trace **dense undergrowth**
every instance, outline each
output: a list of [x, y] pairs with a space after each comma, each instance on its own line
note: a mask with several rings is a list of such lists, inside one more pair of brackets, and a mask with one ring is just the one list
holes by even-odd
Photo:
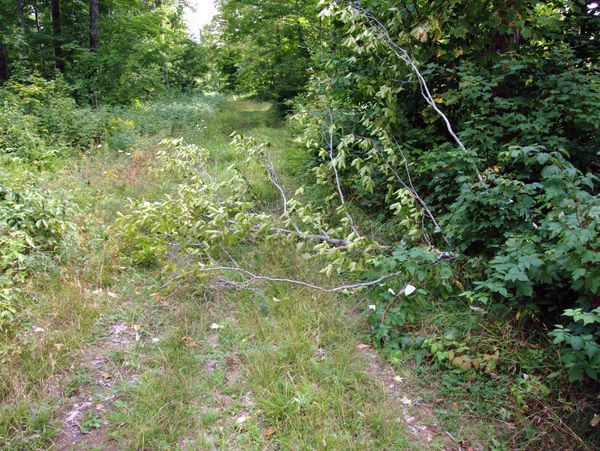
[[[599, 206], [597, 185], [599, 101], [596, 38], [600, 16], [597, 3], [519, 2], [509, 5], [481, 2], [450, 1], [442, 7], [426, 2], [350, 1], [296, 1], [293, 8], [270, 1], [251, 6], [237, 0], [221, 1], [220, 15], [214, 26], [217, 60], [228, 90], [253, 91], [291, 108], [299, 142], [311, 150], [306, 159], [317, 173], [316, 183], [324, 187], [314, 204], [293, 213], [312, 225], [356, 244], [360, 234], [391, 248], [375, 257], [372, 247], [363, 257], [333, 249], [322, 249], [330, 259], [325, 270], [364, 278], [403, 273], [406, 280], [428, 281], [429, 295], [454, 301], [460, 297], [477, 311], [494, 312], [531, 330], [530, 342], [552, 338], [559, 351], [547, 357], [563, 365], [550, 372], [552, 378], [581, 383], [581, 390], [595, 392], [600, 366], [598, 315]], [[390, 350], [422, 338], [407, 336], [413, 319], [412, 306], [389, 300], [375, 316], [374, 340]], [[454, 344], [443, 352], [455, 367], [472, 367], [472, 362], [455, 355]], [[274, 75], [285, 60], [301, 74], [279, 81]], [[455, 261], [433, 265], [440, 255]], [[321, 217], [309, 219], [315, 207]], [[417, 349], [416, 359], [426, 350]], [[312, 191], [315, 182], [305, 184]]]
[[[593, 50], [573, 45], [570, 24], [558, 10], [513, 5], [519, 21], [485, 22], [480, 16], [489, 6], [455, 1], [443, 12], [424, 4], [394, 8], [386, 2], [365, 2], [359, 6], [343, 2], [322, 2], [321, 18], [331, 20], [332, 27], [341, 34], [340, 47], [318, 53], [325, 69], [313, 77], [305, 99], [298, 102], [296, 118], [302, 141], [311, 147], [320, 176], [330, 180], [339, 176], [347, 197], [383, 222], [395, 248], [379, 267], [382, 273], [404, 272], [405, 280], [423, 290], [409, 299], [383, 289], [371, 316], [373, 339], [395, 362], [430, 361], [457, 374], [456, 382], [466, 384], [484, 412], [486, 404], [510, 424], [518, 421], [517, 436], [530, 446], [544, 439], [546, 418], [561, 417], [582, 436], [596, 440], [597, 383], [600, 358], [598, 339], [598, 249], [599, 237], [597, 175], [598, 80]], [[524, 33], [501, 49], [488, 51], [504, 38], [504, 27]], [[452, 264], [430, 269], [440, 251], [457, 253]], [[513, 398], [516, 410], [494, 403], [498, 391]], [[486, 35], [474, 30], [483, 25], [491, 27]], [[557, 428], [554, 432], [573, 437], [568, 429]], [[323, 130], [335, 130], [331, 138]], [[328, 149], [335, 148], [333, 162]]]
[[[205, 98], [198, 102], [179, 101], [139, 104], [133, 108], [107, 107], [95, 111], [77, 105], [69, 94], [68, 87], [60, 81], [50, 81], [34, 78], [28, 84], [12, 83], [0, 92], [0, 101], [5, 107], [0, 115], [2, 126], [0, 133], [0, 229], [2, 233], [2, 308], [0, 314], [0, 330], [16, 319], [19, 293], [14, 286], [23, 281], [30, 268], [46, 255], [59, 255], [62, 240], [76, 233], [77, 226], [73, 221], [76, 205], [64, 190], [44, 187], [43, 180], [50, 172], [73, 164], [77, 157], [88, 153], [131, 154], [142, 136], [151, 136], [161, 133], [170, 135], [180, 130], [188, 115], [205, 116], [221, 101], [219, 96]], [[203, 129], [200, 121], [190, 133], [200, 133]]]
[[[270, 169], [277, 147], [267, 147], [259, 141], [235, 137], [231, 165], [210, 175], [210, 153], [180, 140], [162, 143], [171, 150], [159, 156], [163, 166], [179, 176], [182, 183], [177, 195], [159, 201], [134, 203], [131, 213], [120, 218], [115, 226], [133, 263], [161, 267], [167, 288], [209, 286], [217, 290], [236, 288], [247, 289], [264, 280], [288, 284], [309, 284], [319, 291], [340, 283], [332, 273], [351, 279], [392, 273], [400, 264], [403, 270], [378, 285], [367, 297], [368, 307], [364, 311], [373, 344], [382, 347], [387, 360], [400, 369], [415, 362], [423, 380], [426, 401], [439, 405], [436, 411], [452, 434], [496, 446], [556, 446], [564, 439], [581, 447], [594, 441], [593, 425], [597, 400], [587, 386], [568, 385], [558, 353], [542, 323], [525, 310], [514, 311], [502, 305], [486, 304], [479, 306], [460, 294], [464, 289], [452, 259], [445, 260], [425, 248], [397, 247], [389, 257], [375, 242], [352, 236], [346, 210], [330, 206], [338, 195], [332, 195], [324, 202], [323, 192], [298, 190], [294, 196], [281, 199], [277, 190], [281, 183]], [[309, 272], [298, 272], [299, 268], [258, 264], [247, 255], [255, 246], [284, 249], [295, 244], [295, 253], [314, 264], [325, 277]], [[582, 331], [582, 343], [568, 343], [584, 362], [595, 355], [596, 340]], [[315, 245], [297, 238], [318, 236], [319, 231], [329, 239], [347, 240], [350, 245]], [[568, 311], [575, 321], [594, 323], [593, 312], [587, 319], [581, 311]], [[354, 214], [354, 224], [359, 217], [362, 229], [377, 228], [378, 223]], [[301, 175], [296, 186], [315, 186], [312, 176]], [[468, 416], [479, 419], [467, 428], [462, 422]], [[430, 381], [439, 381], [440, 389], [432, 394]], [[595, 373], [578, 362], [579, 367], [593, 378]], [[388, 230], [379, 230], [373, 235], [383, 238]], [[306, 165], [306, 158], [298, 158], [299, 167]], [[565, 329], [557, 328], [551, 335], [559, 335]], [[293, 168], [294, 164], [287, 160], [286, 168]], [[343, 225], [331, 227], [337, 219]]]
[[[127, 4], [111, 3], [103, 31], [114, 33], [114, 44], [89, 49], [76, 20], [39, 42], [51, 29], [38, 24], [57, 22], [46, 6], [19, 4], [35, 13], [36, 35], [32, 15], [0, 23], [22, 38], [9, 41], [0, 35], [0, 241], [0, 399], [0, 437], [8, 447], [41, 447], [51, 441], [64, 446], [60, 418], [65, 399], [86, 395], [99, 402], [107, 393], [89, 388], [98, 373], [81, 354], [106, 338], [107, 327], [130, 327], [139, 344], [134, 350], [116, 348], [103, 357], [123, 381], [109, 393], [119, 401], [86, 417], [77, 427], [125, 447], [222, 446], [399, 447], [407, 440], [404, 430], [392, 426], [402, 414], [364, 374], [374, 370], [357, 354], [352, 337], [362, 334], [407, 379], [406, 388], [434, 411], [455, 446], [491, 448], [593, 448], [598, 441], [600, 353], [598, 151], [599, 99], [597, 61], [598, 3], [446, 1], [443, 9], [431, 2], [339, 1], [248, 2], [221, 0], [219, 16], [201, 45], [187, 39], [176, 4], [148, 5], [131, 18]], [[216, 89], [261, 97], [257, 99], [192, 94], [192, 88], [209, 83]], [[144, 36], [145, 44], [132, 46], [131, 29]], [[87, 13], [81, 5], [66, 3], [75, 16]], [[45, 64], [53, 46], [55, 70]], [[188, 94], [153, 99], [187, 88]]]

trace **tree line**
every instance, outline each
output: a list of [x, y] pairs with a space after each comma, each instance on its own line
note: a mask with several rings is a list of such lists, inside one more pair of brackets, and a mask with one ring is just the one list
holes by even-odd
[[116, 0], [79, 2], [70, 0], [22, 0], [18, 1], [2, 0], [0, 4], [0, 83], [15, 80], [23, 80], [33, 75], [48, 79], [61, 77], [69, 84], [77, 100], [95, 105], [99, 98], [110, 103], [126, 102], [133, 99], [168, 91], [175, 91], [195, 86], [197, 78], [206, 73], [206, 63], [203, 49], [189, 38], [183, 19], [183, 5], [173, 1]]

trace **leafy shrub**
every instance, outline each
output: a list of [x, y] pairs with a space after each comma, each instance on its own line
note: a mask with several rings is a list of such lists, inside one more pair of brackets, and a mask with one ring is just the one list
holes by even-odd
[[[454, 277], [465, 282], [464, 295], [469, 301], [490, 305], [497, 301], [517, 309], [528, 307], [550, 322], [565, 309], [591, 306], [600, 289], [599, 208], [597, 181], [599, 137], [596, 131], [600, 116], [597, 70], [565, 38], [572, 32], [555, 11], [531, 9], [522, 4], [514, 7], [520, 12], [501, 10], [483, 2], [452, 2], [444, 12], [429, 4], [412, 5], [408, 2], [367, 2], [366, 13], [347, 2], [325, 2], [321, 15], [339, 35], [338, 46], [322, 49], [317, 56], [322, 68], [312, 77], [307, 94], [298, 101], [295, 118], [303, 141], [311, 151], [319, 178], [331, 180], [335, 163], [344, 191], [366, 210], [394, 226], [406, 245], [449, 250], [460, 255]], [[508, 30], [501, 23], [511, 23], [523, 33], [516, 42], [506, 43]], [[442, 109], [464, 146], [458, 146], [450, 135], [447, 122], [437, 112]], [[399, 334], [404, 320], [400, 311], [393, 332], [386, 331], [384, 336]], [[415, 68], [423, 75], [428, 87], [421, 86]], [[405, 49], [415, 65], [408, 64], [400, 49]], [[332, 146], [334, 164], [325, 149]], [[436, 108], [431, 99], [423, 99], [425, 91], [430, 92]], [[373, 332], [380, 338], [381, 330], [376, 327]], [[503, 21], [488, 21], [490, 15]]]
[[134, 121], [141, 134], [148, 135], [153, 135], [161, 132], [165, 132], [172, 136], [184, 130], [189, 131], [212, 113], [217, 110], [224, 100], [223, 95], [209, 95], [199, 96], [180, 96], [172, 98], [146, 102], [135, 102], [132, 108], [117, 112], [117, 116]]
[[24, 82], [11, 81], [6, 88], [0, 90], [0, 104], [4, 107], [0, 113], [0, 154], [3, 164], [23, 164], [38, 167], [46, 167], [56, 162], [58, 158], [76, 150], [88, 150], [91, 144], [100, 140], [103, 136], [107, 119], [105, 111], [93, 112], [88, 108], [80, 108], [69, 95], [69, 90], [61, 80], [49, 81], [33, 77]]
[[16, 188], [0, 183], [0, 222], [2, 229], [5, 233], [17, 232], [25, 234], [28, 247], [43, 250], [55, 250], [62, 238], [67, 232], [73, 229], [73, 225], [67, 221], [69, 210], [74, 208], [69, 202], [58, 195], [42, 190], [31, 185]]
[[561, 361], [566, 367], [570, 381], [580, 381], [587, 377], [597, 380], [600, 372], [600, 307], [587, 312], [582, 309], [568, 309], [562, 314], [573, 321], [566, 326], [558, 324], [550, 334], [554, 339], [554, 343], [561, 346]]
[[4, 166], [18, 166], [22, 164], [32, 164], [35, 166], [45, 166], [51, 163], [54, 157], [65, 149], [58, 146], [48, 143], [45, 137], [39, 134], [38, 121], [36, 117], [29, 114], [25, 114], [8, 100], [4, 100], [0, 105], [2, 109], [0, 112], [0, 163]]
[[[0, 174], [0, 331], [15, 319], [20, 297], [18, 285], [24, 281], [29, 268], [29, 257], [35, 253], [55, 251], [67, 234], [77, 228], [68, 219], [74, 207], [58, 193], [52, 193], [38, 188], [29, 182], [21, 180], [18, 186], [9, 185], [6, 175]], [[17, 174], [9, 174], [18, 180]]]
[[597, 195], [592, 194], [596, 176], [582, 174], [558, 152], [546, 152], [540, 147], [513, 147], [501, 155], [503, 167], [488, 177], [488, 187], [465, 186], [448, 215], [443, 218], [450, 236], [466, 251], [476, 243], [479, 251], [493, 256], [486, 267], [487, 279], [478, 283], [472, 298], [487, 303], [493, 293], [521, 302], [527, 299], [536, 299], [543, 304], [545, 297], [564, 298], [571, 292], [578, 294], [578, 303], [588, 303], [600, 287], [600, 203]]
[[110, 120], [106, 129], [106, 143], [111, 150], [119, 150], [121, 151], [129, 149], [135, 145], [139, 138], [135, 128], [135, 122], [130, 119], [123, 119], [119, 117], [112, 117]]
[[53, 98], [38, 111], [39, 122], [42, 129], [49, 132], [53, 139], [71, 148], [87, 152], [92, 144], [99, 142], [103, 139], [104, 131], [108, 120], [109, 112], [106, 108], [94, 111], [87, 107], [79, 107], [72, 98], [65, 95], [53, 97]]

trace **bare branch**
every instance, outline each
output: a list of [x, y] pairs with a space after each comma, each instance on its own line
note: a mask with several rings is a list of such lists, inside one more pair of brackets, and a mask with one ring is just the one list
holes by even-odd
[[314, 234], [303, 232], [299, 230], [292, 231], [292, 230], [274, 227], [270, 227], [270, 231], [285, 235], [296, 235], [298, 238], [306, 240], [312, 240], [326, 242], [336, 247], [342, 248], [346, 248], [350, 246], [350, 243], [346, 240], [342, 239], [330, 238], [326, 233], [318, 234]]
[[[353, 8], [365, 17], [374, 28], [378, 30], [383, 42], [395, 55], [409, 66], [418, 78], [422, 96], [424, 99], [443, 120], [446, 126], [448, 132], [462, 151], [467, 152], [466, 147], [455, 132], [450, 121], [443, 111], [438, 106], [431, 93], [426, 80], [406, 50], [397, 45], [390, 35], [389, 32], [383, 23], [362, 7], [355, 4]], [[477, 167], [473, 165], [479, 181], [482, 185], [486, 186], [485, 180]]]
[[276, 188], [280, 193], [282, 199], [282, 203], [284, 214], [288, 214], [288, 200], [284, 189], [280, 181], [277, 173], [272, 159], [270, 155], [266, 149], [261, 149], [266, 161], [268, 177], [271, 182]]
[[243, 274], [249, 278], [242, 282], [231, 281], [232, 286], [244, 287], [257, 282], [264, 282], [285, 283], [302, 286], [324, 292], [330, 292], [351, 291], [359, 288], [375, 286], [393, 277], [403, 274], [401, 271], [382, 276], [375, 280], [339, 286], [331, 288], [322, 287], [308, 282], [285, 278], [272, 277], [257, 275], [247, 270], [242, 269], [238, 267], [224, 267], [199, 268], [201, 272], [216, 272], [231, 271]]
[[339, 197], [341, 203], [344, 208], [344, 212], [350, 223], [351, 228], [358, 238], [360, 234], [356, 228], [352, 217], [348, 212], [344, 194], [341, 186], [339, 174], [335, 161], [334, 156], [334, 122], [332, 113], [330, 109], [327, 110], [330, 120], [328, 149], [331, 166], [334, 172], [337, 190]]

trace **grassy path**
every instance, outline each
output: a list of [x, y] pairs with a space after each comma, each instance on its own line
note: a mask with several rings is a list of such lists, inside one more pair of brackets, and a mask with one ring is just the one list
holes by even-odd
[[[326, 449], [404, 449], [445, 446], [427, 423], [427, 416], [414, 407], [409, 413], [410, 395], [402, 390], [402, 378], [380, 363], [376, 354], [359, 343], [365, 321], [358, 312], [361, 299], [342, 299], [296, 287], [271, 286], [255, 291], [209, 292], [188, 287], [165, 294], [160, 290], [158, 269], [130, 267], [121, 260], [110, 226], [119, 212], [127, 212], [128, 199], [159, 199], [173, 190], [173, 184], [152, 172], [160, 136], [141, 138], [137, 149], [120, 155], [101, 153], [89, 155], [48, 177], [47, 186], [65, 191], [80, 207], [77, 221], [84, 232], [65, 248], [57, 263], [49, 262], [32, 278], [25, 290], [34, 301], [25, 308], [20, 332], [7, 337], [1, 348], [4, 403], [0, 410], [0, 446], [10, 449], [248, 449], [289, 448]], [[213, 115], [190, 109], [180, 123], [166, 123], [162, 136], [180, 136], [210, 150], [218, 169], [235, 160], [228, 136], [234, 129], [270, 140], [280, 152], [276, 157], [289, 174], [301, 170], [287, 130], [280, 126], [270, 105], [241, 100], [225, 102]], [[257, 249], [247, 256], [266, 273], [287, 269], [316, 278], [315, 269], [286, 249]]]

